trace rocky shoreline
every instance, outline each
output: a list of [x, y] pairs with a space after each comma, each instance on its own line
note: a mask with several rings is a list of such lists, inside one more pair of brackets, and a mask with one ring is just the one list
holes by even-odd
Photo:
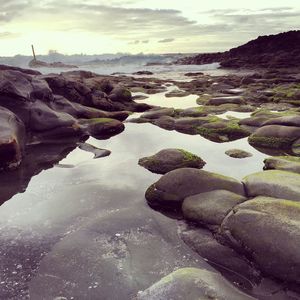
[[[94, 153], [96, 159], [109, 155], [110, 151], [89, 145], [86, 140], [91, 136], [97, 139], [107, 139], [122, 132], [127, 122], [137, 126], [148, 123], [169, 131], [174, 130], [186, 135], [200, 136], [215, 143], [225, 143], [247, 138], [250, 145], [270, 156], [264, 163], [264, 171], [248, 175], [242, 181], [202, 169], [207, 164], [202, 158], [181, 148], [167, 148], [147, 157], [137, 157], [136, 163], [152, 172], [164, 175], [148, 188], [144, 196], [150, 206], [167, 214], [179, 214], [178, 233], [187, 246], [219, 271], [206, 270], [198, 268], [180, 268], [160, 280], [152, 286], [136, 295], [137, 299], [187, 299], [189, 294], [193, 300], [200, 296], [204, 299], [299, 299], [300, 258], [299, 254], [300, 182], [300, 79], [299, 70], [260, 70], [249, 75], [241, 76], [235, 74], [214, 77], [199, 73], [189, 73], [187, 81], [162, 80], [151, 78], [120, 76], [102, 76], [86, 71], [75, 71], [45, 75], [35, 71], [0, 65], [0, 175], [2, 182], [0, 204], [8, 200], [14, 195], [25, 190], [32, 177], [57, 163], [76, 147]], [[184, 97], [191, 94], [198, 95], [197, 106], [184, 109], [177, 109], [166, 107], [155, 107], [142, 102], [145, 97], [163, 92], [170, 83], [179, 88], [165, 95], [168, 99]], [[231, 149], [227, 154], [233, 159], [246, 159], [252, 155], [239, 149]], [[270, 281], [265, 289], [269, 292], [261, 297], [253, 290], [265, 280]], [[234, 112], [249, 114], [245, 118], [225, 117], [220, 115]]]

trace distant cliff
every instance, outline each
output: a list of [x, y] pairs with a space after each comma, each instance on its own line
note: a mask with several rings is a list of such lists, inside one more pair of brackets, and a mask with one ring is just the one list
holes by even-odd
[[274, 35], [262, 36], [243, 45], [222, 53], [221, 52], [215, 53], [200, 54], [195, 56], [182, 58], [176, 62], [179, 64], [204, 64], [218, 62], [220, 63], [222, 67], [233, 68], [251, 68], [255, 67], [270, 68], [280, 68], [300, 66], [300, 30], [295, 31], [291, 31]]

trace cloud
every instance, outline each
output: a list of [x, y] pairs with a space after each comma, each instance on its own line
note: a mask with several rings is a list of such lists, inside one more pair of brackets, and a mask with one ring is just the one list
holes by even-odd
[[167, 38], [165, 39], [159, 40], [158, 43], [169, 43], [174, 41], [176, 39], [172, 38]]

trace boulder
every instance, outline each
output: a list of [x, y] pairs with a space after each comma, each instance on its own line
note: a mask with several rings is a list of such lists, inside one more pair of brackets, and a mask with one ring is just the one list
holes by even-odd
[[225, 154], [233, 158], [245, 158], [253, 156], [252, 154], [246, 151], [238, 149], [230, 149], [225, 152]]
[[284, 116], [276, 118], [272, 118], [271, 120], [266, 121], [263, 125], [263, 126], [270, 125], [276, 125], [289, 126], [300, 127], [300, 115], [291, 115], [289, 116]]
[[221, 234], [223, 241], [238, 250], [249, 255], [264, 273], [268, 275], [284, 281], [288, 281], [300, 284], [300, 221], [300, 203], [288, 200], [263, 197], [258, 197], [251, 200], [247, 201], [235, 207], [231, 213], [224, 220], [221, 227]]
[[5, 169], [13, 169], [17, 167], [21, 163], [26, 140], [25, 132], [25, 128], [23, 123], [15, 114], [8, 110], [4, 108], [0, 107], [0, 170]]
[[175, 112], [174, 108], [156, 108], [154, 109], [153, 109], [144, 113], [141, 117], [141, 118], [152, 119], [157, 119], [164, 116], [174, 116]]
[[259, 147], [274, 148], [290, 148], [294, 141], [300, 138], [300, 127], [291, 126], [273, 125], [268, 125], [262, 127], [258, 129], [250, 136], [248, 140], [251, 145]]
[[272, 169], [288, 171], [296, 173], [300, 173], [300, 157], [288, 156], [277, 156], [279, 157], [274, 157], [266, 158], [264, 161], [264, 165], [265, 163], [264, 169], [268, 170], [272, 170]]
[[232, 210], [233, 207], [246, 200], [245, 197], [226, 190], [214, 190], [214, 191], [203, 193], [198, 194], [185, 198], [182, 205], [182, 209], [184, 217], [188, 220], [208, 226], [219, 226], [228, 213]]
[[245, 300], [256, 299], [247, 295], [239, 290], [223, 278], [221, 274], [203, 269], [193, 268], [183, 268], [177, 270], [166, 276], [156, 283], [144, 291], [139, 293], [137, 296], [137, 300], [163, 300], [167, 299], [178, 300], [182, 300], [186, 299], [193, 300], [209, 300], [213, 299], [224, 300]]
[[148, 188], [145, 195], [147, 200], [150, 205], [160, 205], [168, 207], [177, 206], [181, 207], [181, 205], [184, 199], [190, 196], [215, 190], [227, 190], [236, 193], [240, 195], [244, 195], [244, 188], [242, 184], [235, 179], [221, 175], [205, 171], [192, 168], [182, 168], [171, 171], [160, 178], [158, 181]]
[[170, 171], [181, 168], [185, 167], [196, 168], [201, 169], [206, 163], [199, 157], [187, 151], [180, 149], [164, 149], [152, 156], [141, 158], [138, 163], [153, 173], [164, 174]]
[[245, 186], [246, 192], [249, 197], [263, 196], [267, 196], [277, 198], [282, 198], [291, 200], [296, 201], [300, 201], [300, 174], [298, 174], [286, 171], [276, 170], [269, 170], [257, 173], [246, 176], [243, 180]]
[[132, 96], [130, 91], [124, 87], [120, 86], [117, 86], [113, 88], [113, 89], [110, 93], [108, 97], [111, 101], [115, 102], [119, 102], [123, 103], [124, 102], [128, 102], [132, 101]]

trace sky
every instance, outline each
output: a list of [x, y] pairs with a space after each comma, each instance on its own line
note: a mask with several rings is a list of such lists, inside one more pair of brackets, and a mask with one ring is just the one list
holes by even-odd
[[31, 55], [30, 45], [34, 44], [37, 54], [47, 54], [49, 50], [55, 50], [64, 54], [93, 54], [125, 52], [130, 53], [198, 53], [223, 51], [242, 44], [260, 35], [273, 34], [285, 31], [300, 29], [300, 0], [253, 0], [249, 1], [231, 0], [102, 0], [0, 0], [0, 56], [12, 56], [18, 54]]

